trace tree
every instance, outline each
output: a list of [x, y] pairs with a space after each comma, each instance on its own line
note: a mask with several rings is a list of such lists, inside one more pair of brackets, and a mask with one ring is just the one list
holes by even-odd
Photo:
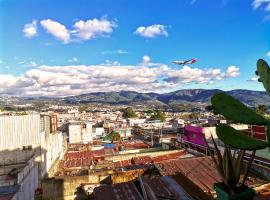
[[267, 112], [267, 108], [266, 105], [258, 105], [255, 109], [256, 112], [262, 115], [263, 115]]
[[137, 116], [137, 114], [133, 111], [132, 107], [128, 107], [122, 110], [123, 113], [123, 117], [126, 118], [136, 118]]
[[161, 110], [157, 110], [155, 111], [154, 111], [153, 115], [151, 117], [152, 120], [159, 120], [163, 122], [166, 120], [166, 114], [160, 111]]
[[212, 105], [207, 105], [205, 108], [206, 111], [212, 111], [213, 109]]
[[112, 132], [106, 135], [103, 139], [103, 140], [107, 140], [111, 141], [112, 144], [114, 141], [120, 141], [121, 139], [121, 138], [120, 134], [116, 131], [112, 131]]
[[78, 112], [82, 112], [87, 110], [88, 108], [88, 106], [86, 105], [81, 105], [83, 106], [79, 106], [78, 110], [80, 111]]

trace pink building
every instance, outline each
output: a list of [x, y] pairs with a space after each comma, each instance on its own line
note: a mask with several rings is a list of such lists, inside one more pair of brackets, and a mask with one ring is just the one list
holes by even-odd
[[182, 141], [186, 143], [190, 143], [201, 146], [206, 147], [206, 143], [204, 139], [204, 128], [202, 127], [187, 125], [184, 128], [184, 135], [182, 137]]

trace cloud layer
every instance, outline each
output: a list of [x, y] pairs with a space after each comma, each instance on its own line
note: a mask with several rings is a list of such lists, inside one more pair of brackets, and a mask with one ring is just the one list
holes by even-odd
[[154, 24], [156, 25], [146, 26], [148, 27], [142, 26], [138, 27], [134, 33], [143, 37], [149, 38], [153, 38], [159, 36], [166, 36], [166, 37], [168, 36], [168, 32], [166, 30], [166, 26], [158, 24]]
[[[51, 19], [45, 19], [40, 21], [41, 26], [47, 33], [51, 35], [55, 38], [61, 41], [66, 44], [70, 42], [79, 41], [89, 40], [98, 37], [106, 37], [110, 35], [117, 26], [116, 22], [112, 20], [112, 21], [105, 19], [107, 18], [103, 18], [99, 19], [95, 18], [94, 19], [90, 19], [85, 21], [81, 20], [75, 22], [70, 29], [61, 23]], [[24, 36], [30, 38], [37, 35], [37, 22], [38, 21], [34, 20], [30, 23], [24, 25], [23, 32]]]
[[117, 62], [108, 63], [99, 65], [81, 65], [53, 66], [43, 65], [33, 69], [30, 69], [20, 76], [16, 76], [9, 74], [0, 74], [0, 78], [1, 82], [0, 87], [0, 94], [18, 95], [25, 96], [62, 96], [75, 95], [85, 93], [103, 91], [112, 91], [129, 90], [143, 92], [162, 92], [171, 91], [190, 83], [208, 84], [231, 77], [235, 77], [239, 75], [239, 68], [232, 66], [228, 67], [224, 72], [218, 68], [207, 68], [203, 69], [197, 68], [192, 68], [188, 66], [184, 66], [181, 68], [173, 68], [161, 63], [152, 63], [149, 56], [144, 56], [139, 64], [135, 65], [121, 65]]

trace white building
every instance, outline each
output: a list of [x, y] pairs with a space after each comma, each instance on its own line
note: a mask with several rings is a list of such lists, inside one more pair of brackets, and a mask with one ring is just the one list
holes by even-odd
[[49, 170], [63, 151], [63, 135], [59, 132], [55, 132], [57, 124], [54, 123], [55, 117], [45, 116], [40, 117], [39, 113], [30, 115], [8, 116], [0, 116], [0, 198], [1, 196], [1, 191], [11, 192], [14, 200], [30, 200], [34, 199], [34, 194], [40, 180]]
[[96, 139], [101, 137], [105, 135], [104, 134], [105, 132], [103, 127], [95, 127], [97, 128], [92, 128], [92, 134], [93, 138], [95, 138]]
[[139, 118], [129, 118], [128, 120], [129, 126], [133, 126], [137, 124], [138, 126], [138, 124], [142, 124], [145, 123], [146, 119], [146, 118], [141, 119]]
[[88, 143], [93, 141], [92, 128], [92, 123], [90, 122], [70, 122], [72, 123], [68, 124], [68, 141], [70, 144], [75, 143]]
[[34, 115], [30, 115], [8, 116], [0, 116], [0, 151], [3, 150], [11, 150], [30, 146], [28, 147], [34, 148], [38, 146], [40, 146], [41, 142], [40, 125], [40, 115], [38, 114], [32, 114]]
[[[33, 156], [28, 160], [28, 157], [23, 156], [24, 152], [20, 151], [21, 155], [20, 160], [25, 162], [17, 163], [12, 161], [8, 162], [5, 159], [5, 167], [0, 167], [0, 199], [23, 200], [34, 200], [35, 195], [35, 191], [38, 187], [38, 165], [35, 160], [35, 156]], [[12, 152], [19, 156], [19, 152]], [[0, 154], [0, 157], [4, 156]], [[27, 158], [25, 161], [23, 158]]]

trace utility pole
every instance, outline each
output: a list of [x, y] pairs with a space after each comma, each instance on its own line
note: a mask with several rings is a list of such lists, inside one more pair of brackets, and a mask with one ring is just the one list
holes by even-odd
[[151, 143], [153, 148], [154, 143], [153, 138], [153, 130], [152, 129], [153, 127], [151, 125]]

